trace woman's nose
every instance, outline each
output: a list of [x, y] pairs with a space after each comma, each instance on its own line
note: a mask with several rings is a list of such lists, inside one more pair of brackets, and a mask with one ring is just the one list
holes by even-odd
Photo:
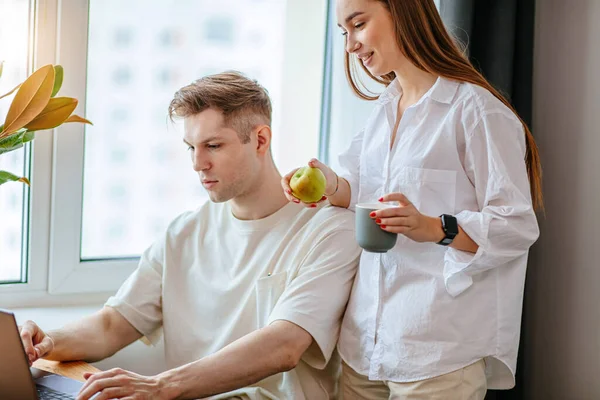
[[360, 43], [352, 38], [352, 37], [348, 35], [346, 41], [346, 51], [349, 53], [353, 53], [357, 51], [360, 47]]

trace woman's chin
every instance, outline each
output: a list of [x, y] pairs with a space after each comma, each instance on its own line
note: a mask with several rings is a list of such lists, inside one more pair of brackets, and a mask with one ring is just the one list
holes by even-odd
[[388, 69], [381, 68], [375, 65], [371, 65], [365, 68], [370, 72], [370, 74], [376, 77], [380, 77], [385, 75], [391, 72], [392, 71], [386, 70]]

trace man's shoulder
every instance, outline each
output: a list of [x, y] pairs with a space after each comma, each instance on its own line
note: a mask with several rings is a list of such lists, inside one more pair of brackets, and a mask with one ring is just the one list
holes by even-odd
[[338, 207], [327, 204], [327, 205], [320, 207], [312, 216], [308, 221], [307, 224], [316, 229], [321, 229], [330, 231], [341, 230], [354, 230], [354, 213], [345, 208]]

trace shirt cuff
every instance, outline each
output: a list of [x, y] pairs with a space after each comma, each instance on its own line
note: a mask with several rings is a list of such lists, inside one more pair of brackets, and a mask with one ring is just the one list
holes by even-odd
[[488, 241], [488, 236], [489, 228], [492, 217], [481, 212], [467, 211], [463, 211], [456, 215], [458, 224], [469, 237], [478, 245], [478, 249], [475, 254], [448, 247], [444, 260], [444, 269], [443, 273], [446, 290], [451, 296], [455, 297], [461, 294], [472, 285], [473, 281], [469, 272], [473, 267], [484, 255]]

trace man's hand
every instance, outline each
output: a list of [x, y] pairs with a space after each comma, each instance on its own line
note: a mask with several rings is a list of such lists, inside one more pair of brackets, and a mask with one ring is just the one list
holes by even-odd
[[165, 381], [156, 377], [148, 377], [136, 374], [119, 368], [115, 368], [104, 372], [94, 373], [85, 373], [83, 377], [87, 380], [77, 396], [77, 400], [88, 400], [97, 394], [94, 400], [120, 399], [125, 398], [129, 400], [149, 400], [153, 399], [162, 400], [170, 400], [175, 398], [169, 391]]
[[43, 357], [54, 349], [54, 343], [51, 337], [46, 334], [39, 326], [32, 321], [26, 321], [23, 325], [19, 327], [20, 336], [29, 361], [30, 366], [38, 359]]

